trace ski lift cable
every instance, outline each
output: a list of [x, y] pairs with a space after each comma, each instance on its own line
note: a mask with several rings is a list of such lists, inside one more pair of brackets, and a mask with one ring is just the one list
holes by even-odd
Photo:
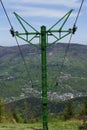
[[25, 59], [20, 46], [17, 39], [16, 35], [14, 35], [16, 42], [20, 52], [20, 54], [22, 58], [26, 71], [29, 77], [32, 84], [33, 85], [32, 79], [30, 78], [30, 74], [26, 63]]
[[76, 25], [78, 19], [81, 11], [82, 7], [84, 3], [84, 0], [82, 0], [78, 13], [75, 21], [74, 25]]
[[6, 16], [11, 28], [12, 28], [12, 24], [8, 15], [3, 3], [2, 0], [0, 0], [2, 7]]
[[[61, 74], [61, 73], [63, 69], [66, 58], [69, 50], [72, 38], [72, 37], [76, 30], [77, 29], [76, 24], [80, 14], [84, 1], [85, 0], [82, 0], [79, 10], [76, 17], [75, 21], [73, 25], [73, 31], [70, 36], [68, 44], [65, 50], [64, 58], [63, 59], [62, 64], [60, 68], [59, 75], [60, 78]], [[57, 83], [58, 86], [59, 82], [59, 80]], [[57, 81], [58, 76], [56, 79]]]
[[6, 16], [8, 21], [11, 28], [10, 31], [13, 37], [15, 37], [16, 42], [19, 49], [20, 54], [22, 58], [25, 68], [29, 77], [32, 84], [32, 88], [33, 87], [33, 83], [30, 77], [29, 70], [28, 70], [26, 62], [21, 49], [16, 36], [14, 33], [14, 29], [12, 25], [11, 21], [8, 15], [4, 5], [2, 1], [3, 0], [0, 0], [2, 7]]
[[[67, 55], [70, 45], [72, 39], [73, 33], [71, 33], [69, 41], [67, 47], [65, 51], [65, 56], [64, 54], [63, 62], [61, 66], [61, 68], [60, 71], [61, 69], [60, 73], [62, 71], [66, 57], [67, 57]], [[81, 11], [81, 10], [84, 0], [82, 0], [78, 13], [76, 19], [74, 23], [73, 28], [77, 26], [76, 25], [79, 15]]]

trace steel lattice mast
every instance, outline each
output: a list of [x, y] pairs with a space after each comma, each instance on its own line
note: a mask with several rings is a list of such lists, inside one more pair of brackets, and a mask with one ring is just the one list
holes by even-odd
[[[42, 69], [42, 105], [43, 109], [42, 107], [43, 115], [43, 130], [48, 130], [48, 108], [47, 104], [48, 106], [47, 90], [47, 66], [45, 65], [47, 65], [46, 61], [47, 63], [46, 56], [46, 48], [56, 43], [63, 38], [69, 35], [70, 34], [74, 33], [76, 31], [76, 27], [75, 26], [71, 29], [65, 30], [63, 30], [63, 28], [69, 17], [73, 10], [70, 10], [68, 13], [59, 20], [48, 30], [47, 31], [45, 26], [41, 26], [41, 30], [40, 32], [38, 31], [33, 27], [17, 14], [15, 13], [14, 13], [17, 19], [21, 25], [24, 31], [23, 33], [19, 33], [18, 31], [15, 32], [12, 27], [11, 30], [10, 29], [12, 36], [16, 36], [20, 38], [28, 43], [32, 45], [40, 48], [41, 49], [41, 53]], [[39, 45], [39, 47], [37, 44], [33, 44], [32, 42], [34, 38], [39, 38], [39, 42], [40, 40], [41, 42]], [[24, 23], [30, 27], [33, 31], [34, 32], [29, 32], [25, 27], [23, 23]], [[55, 39], [52, 43], [48, 43], [49, 36], [53, 36]], [[63, 22], [59, 29], [54, 29], [55, 26], [61, 22], [62, 20]], [[58, 36], [55, 35], [55, 33], [58, 33]], [[32, 38], [29, 38], [29, 36], [32, 36]], [[25, 36], [27, 37], [22, 37]]]

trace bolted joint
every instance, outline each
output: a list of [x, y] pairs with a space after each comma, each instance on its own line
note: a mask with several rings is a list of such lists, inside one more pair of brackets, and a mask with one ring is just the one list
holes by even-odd
[[75, 33], [77, 29], [76, 25], [74, 24], [72, 31], [72, 34], [76, 34]]
[[13, 27], [11, 27], [10, 32], [13, 38], [15, 36]]

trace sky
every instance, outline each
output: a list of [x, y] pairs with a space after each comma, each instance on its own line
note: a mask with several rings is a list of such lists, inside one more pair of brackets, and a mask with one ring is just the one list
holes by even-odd
[[[39, 31], [40, 31], [41, 26], [44, 25], [46, 26], [47, 30], [61, 18], [69, 11], [72, 9], [73, 9], [73, 11], [65, 25], [64, 25], [66, 29], [72, 28], [76, 18], [80, 5], [82, 0], [2, 0], [6, 10], [10, 19], [11, 23], [15, 30], [20, 32], [21, 28], [21, 26], [17, 20], [17, 19], [13, 13], [14, 11], [24, 19], [36, 29]], [[86, 30], [87, 24], [87, 0], [84, 0], [84, 3], [76, 25], [77, 26], [77, 30], [75, 34], [73, 35], [71, 43], [83, 44], [87, 45], [87, 38], [86, 33], [87, 35], [87, 28]], [[2, 7], [0, 3], [0, 46], [12, 46], [17, 45], [15, 40], [16, 39], [12, 37], [9, 31], [11, 27], [10, 26], [8, 21], [6, 17]], [[63, 42], [67, 43], [69, 40], [69, 36], [68, 36], [58, 42]], [[18, 39], [20, 45], [21, 44], [28, 44], [22, 40]], [[57, 30], [60, 26], [60, 23], [57, 27], [56, 25]]]

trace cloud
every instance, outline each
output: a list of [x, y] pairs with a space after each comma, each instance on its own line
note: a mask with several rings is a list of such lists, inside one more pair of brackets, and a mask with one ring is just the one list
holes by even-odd
[[[79, 1], [81, 0], [8, 0], [10, 1], [3, 0], [4, 3], [8, 5], [7, 6], [10, 11], [10, 12], [14, 12], [14, 11], [18, 13], [20, 15], [25, 17], [29, 16], [36, 17], [34, 16], [39, 17], [39, 16], [42, 17], [51, 17], [49, 18], [55, 17], [59, 18], [66, 14], [67, 12], [68, 11], [64, 9], [67, 9], [63, 7], [67, 7], [67, 8], [69, 11], [71, 7], [74, 8], [75, 8], [79, 7], [81, 2]], [[73, 17], [77, 15], [74, 12], [72, 15]], [[62, 8], [59, 7], [61, 6]], [[55, 7], [56, 5], [56, 9]], [[57, 7], [58, 5], [58, 9]]]
[[26, 16], [33, 16], [46, 17], [60, 17], [64, 15], [65, 13], [65, 11], [63, 11], [52, 9], [43, 8], [33, 7], [27, 7], [20, 6], [16, 7], [17, 11], [20, 15], [28, 17]]
[[[8, 4], [9, 3], [13, 4], [11, 3], [22, 4], [27, 4], [25, 3], [30, 4], [35, 4], [38, 5], [36, 4], [49, 5], [60, 5], [68, 7], [79, 7], [80, 3], [80, 1], [78, 0], [9, 0]], [[5, 0], [3, 1], [7, 2]]]

